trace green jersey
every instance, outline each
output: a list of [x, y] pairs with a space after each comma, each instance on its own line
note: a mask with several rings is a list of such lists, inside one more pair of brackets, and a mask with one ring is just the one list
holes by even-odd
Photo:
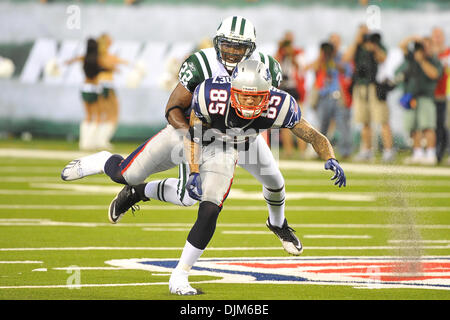
[[[179, 82], [188, 90], [193, 93], [196, 87], [205, 80], [211, 78], [219, 76], [229, 76], [228, 72], [222, 64], [218, 61], [215, 49], [213, 48], [207, 48], [196, 52], [189, 56], [182, 64], [179, 73]], [[278, 88], [282, 79], [282, 72], [280, 64], [271, 56], [255, 51], [249, 59], [258, 60], [264, 63], [270, 70], [272, 77], [272, 85]]]

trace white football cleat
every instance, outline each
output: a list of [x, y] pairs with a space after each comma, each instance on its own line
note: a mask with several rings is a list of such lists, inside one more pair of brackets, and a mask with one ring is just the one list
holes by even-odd
[[183, 270], [178, 269], [174, 269], [171, 275], [169, 282], [169, 287], [170, 293], [180, 295], [196, 295], [200, 293], [195, 289], [191, 287], [188, 281], [188, 272]]
[[64, 168], [61, 173], [61, 176], [62, 180], [67, 181], [77, 180], [82, 178], [84, 177], [83, 172], [81, 165], [81, 161], [78, 159], [74, 160], [73, 160], [67, 164]]
[[103, 173], [103, 169], [106, 162], [112, 154], [107, 151], [103, 151], [93, 154], [73, 160], [68, 164], [64, 168], [61, 173], [62, 180], [67, 181], [71, 181], [80, 179], [86, 176]]

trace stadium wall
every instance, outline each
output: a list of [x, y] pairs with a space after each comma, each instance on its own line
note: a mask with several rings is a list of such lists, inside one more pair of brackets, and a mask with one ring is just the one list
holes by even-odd
[[[296, 44], [306, 49], [305, 59], [310, 62], [316, 56], [318, 44], [332, 32], [341, 33], [344, 46], [352, 41], [358, 25], [367, 21], [370, 13], [363, 7], [353, 8], [312, 6], [300, 7], [265, 5], [238, 7], [217, 7], [205, 5], [142, 5], [130, 7], [92, 3], [83, 5], [78, 2], [58, 3], [44, 6], [33, 2], [1, 2], [0, 7], [0, 29], [7, 31], [0, 33], [0, 56], [10, 57], [17, 66], [12, 79], [0, 79], [0, 130], [18, 131], [26, 129], [36, 130], [36, 123], [48, 129], [47, 134], [68, 135], [77, 134], [77, 125], [84, 115], [79, 90], [83, 77], [80, 64], [65, 66], [63, 62], [72, 57], [83, 53], [86, 39], [107, 32], [114, 38], [112, 52], [131, 62], [130, 66], [122, 66], [115, 79], [120, 105], [120, 126], [116, 138], [133, 136], [131, 128], [137, 128], [135, 137], [139, 139], [147, 126], [151, 132], [164, 125], [164, 106], [176, 79], [176, 72], [180, 63], [186, 55], [195, 50], [197, 43], [203, 39], [212, 37], [219, 21], [228, 15], [237, 14], [248, 17], [256, 26], [259, 50], [271, 54], [275, 52], [277, 42], [286, 30], [292, 30], [296, 37]], [[411, 34], [428, 34], [433, 26], [439, 25], [450, 35], [450, 16], [446, 10], [437, 10], [434, 5], [413, 9], [381, 9], [379, 19], [379, 29], [389, 50], [389, 58], [380, 76], [391, 77], [395, 68], [401, 61], [397, 45], [401, 39]], [[393, 121], [392, 126], [397, 135], [404, 136], [398, 99], [399, 93], [394, 91], [389, 98]], [[67, 9], [73, 4], [79, 8], [79, 26], [68, 23], [74, 12]], [[305, 114], [314, 123], [314, 113]], [[308, 75], [308, 87], [313, 78]]]

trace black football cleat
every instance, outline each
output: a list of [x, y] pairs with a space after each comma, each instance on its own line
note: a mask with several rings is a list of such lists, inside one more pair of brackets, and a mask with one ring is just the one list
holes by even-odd
[[292, 255], [299, 255], [302, 253], [303, 249], [302, 245], [300, 241], [295, 234], [295, 230], [288, 226], [286, 218], [285, 218], [282, 228], [270, 225], [269, 217], [266, 222], [266, 226], [279, 238], [282, 243], [283, 247], [285, 251]]
[[117, 195], [110, 204], [108, 214], [109, 221], [113, 224], [116, 224], [131, 207], [133, 214], [135, 210], [139, 210], [139, 206], [135, 204], [141, 201], [148, 201], [149, 199], [141, 195], [137, 192], [135, 187], [126, 185]]

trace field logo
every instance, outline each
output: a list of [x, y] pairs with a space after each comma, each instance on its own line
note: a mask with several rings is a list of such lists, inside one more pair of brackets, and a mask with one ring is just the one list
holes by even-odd
[[[209, 282], [222, 283], [262, 283], [336, 285], [344, 285], [362, 288], [374, 289], [397, 288], [413, 288], [450, 290], [450, 256], [443, 257], [421, 257], [420, 260], [392, 257], [294, 257], [282, 258], [278, 257], [270, 258], [222, 258], [200, 259], [191, 271], [192, 275], [217, 276], [220, 280], [206, 281], [199, 281], [205, 283]], [[155, 272], [171, 272], [178, 262], [174, 259], [128, 259], [105, 261], [110, 265], [132, 269], [140, 269]]]

